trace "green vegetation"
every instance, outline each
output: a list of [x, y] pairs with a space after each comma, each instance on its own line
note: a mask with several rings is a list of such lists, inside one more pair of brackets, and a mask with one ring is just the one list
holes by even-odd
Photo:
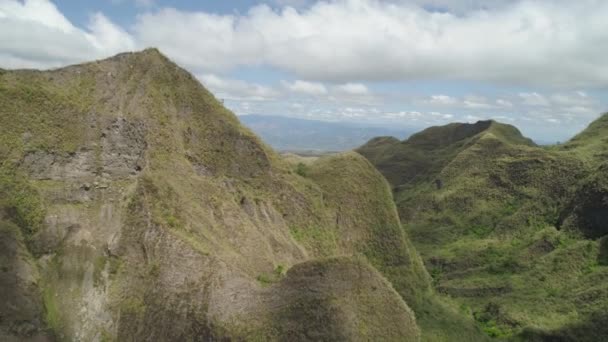
[[297, 164], [296, 171], [297, 174], [303, 177], [306, 177], [308, 173], [308, 169], [307, 165], [301, 162]]
[[59, 310], [57, 306], [56, 299], [56, 295], [55, 291], [46, 286], [43, 292], [43, 297], [45, 308], [46, 315], [45, 320], [49, 327], [55, 332], [59, 332], [63, 330]]
[[605, 235], [604, 224], [608, 217], [603, 167], [594, 161], [603, 156], [606, 115], [566, 145], [556, 147], [538, 148], [511, 126], [490, 122], [479, 122], [473, 125], [457, 124], [430, 128], [402, 142], [384, 139], [373, 140], [359, 149], [392, 183], [400, 216], [433, 278], [433, 285], [440, 293], [450, 296], [457, 304], [470, 309], [468, 313], [489, 336], [502, 338], [522, 336], [554, 336], [562, 336], [574, 325], [597, 321], [590, 318], [600, 311], [604, 301], [597, 297], [580, 298], [584, 292], [603, 293], [607, 288], [597, 283], [608, 271], [601, 263], [601, 240], [586, 240], [583, 236], [597, 238]]
[[35, 189], [29, 183], [27, 179], [12, 167], [0, 166], [0, 213], [5, 212], [5, 215], [12, 220], [21, 228], [27, 239], [30, 239], [33, 234], [40, 230], [46, 213], [43, 201]]
[[347, 248], [361, 254], [390, 281], [392, 285], [416, 314], [417, 321], [421, 329], [421, 338], [425, 341], [485, 340], [483, 333], [473, 325], [472, 318], [462, 317], [455, 311], [453, 303], [440, 299], [430, 288], [430, 278], [421, 261], [399, 221], [388, 184], [370, 164], [358, 154], [352, 152], [321, 158], [311, 165], [310, 179], [314, 180], [323, 190], [323, 201], [325, 205], [338, 209], [335, 215], [335, 225], [339, 251]]
[[[362, 258], [337, 257], [339, 258], [320, 259], [299, 264], [290, 269], [283, 281], [278, 284], [274, 300], [279, 304], [279, 309], [271, 315], [275, 332], [280, 340], [321, 340], [334, 341], [338, 340], [361, 341], [371, 340], [394, 341], [415, 341], [419, 339], [420, 333], [413, 314], [399, 295], [393, 290], [388, 282]], [[309, 287], [302, 291], [290, 291], [291, 284], [296, 284], [305, 281]]]
[[290, 232], [294, 239], [310, 249], [320, 256], [329, 256], [335, 254], [337, 250], [337, 238], [334, 230], [314, 227], [300, 228], [291, 228]]
[[261, 274], [256, 278], [263, 286], [267, 286], [274, 283], [279, 282], [285, 275], [285, 267], [282, 265], [277, 265], [273, 272], [269, 274], [265, 273]]
[[608, 112], [590, 124], [589, 127], [566, 143], [562, 145], [559, 145], [555, 148], [559, 150], [571, 151], [578, 157], [593, 163], [604, 162], [608, 154], [608, 138], [605, 133], [608, 129]]
[[134, 297], [135, 298], [128, 298], [124, 300], [121, 304], [121, 310], [124, 314], [131, 315], [141, 315], [145, 313], [146, 307], [146, 306], [142, 299]]

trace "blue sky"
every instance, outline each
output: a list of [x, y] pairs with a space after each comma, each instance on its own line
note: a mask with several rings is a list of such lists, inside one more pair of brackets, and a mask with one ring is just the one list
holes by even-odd
[[597, 0], [568, 1], [564, 0], [277, 0], [265, 2], [248, 0], [224, 1], [108, 0], [95, 1], [0, 0], [0, 68], [52, 68], [154, 46], [191, 72], [239, 115], [256, 114], [282, 115], [332, 121], [346, 121], [395, 127], [421, 128], [455, 121], [472, 122], [482, 119], [494, 119], [515, 125], [531, 138], [549, 142], [566, 140], [608, 109], [608, 66], [604, 58], [608, 52], [608, 2]]

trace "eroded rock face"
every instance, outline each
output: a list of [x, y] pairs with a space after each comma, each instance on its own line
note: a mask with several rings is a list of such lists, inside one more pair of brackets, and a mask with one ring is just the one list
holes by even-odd
[[146, 149], [145, 130], [143, 123], [123, 118], [116, 118], [101, 130], [98, 141], [93, 141], [87, 146], [80, 148], [77, 152], [65, 153], [38, 150], [30, 152], [25, 155], [21, 166], [33, 179], [42, 180], [68, 180], [89, 179], [101, 176], [115, 179], [131, 177], [139, 173], [145, 166], [144, 154]]
[[31, 177], [38, 180], [52, 180], [75, 179], [95, 176], [96, 170], [93, 160], [93, 152], [89, 150], [80, 151], [68, 154], [59, 154], [54, 152], [38, 151], [28, 153], [24, 158], [22, 165]]
[[102, 175], [107, 174], [113, 177], [126, 177], [138, 174], [145, 166], [144, 154], [147, 147], [145, 137], [146, 129], [143, 123], [138, 121], [129, 121], [124, 118], [117, 118], [109, 126], [104, 129], [101, 136], [101, 153]]

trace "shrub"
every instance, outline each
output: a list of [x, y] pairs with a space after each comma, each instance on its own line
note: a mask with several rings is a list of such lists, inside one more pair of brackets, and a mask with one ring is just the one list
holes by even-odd
[[297, 164], [295, 173], [296, 172], [299, 175], [303, 177], [306, 177], [308, 173], [309, 169], [308, 166], [301, 162]]

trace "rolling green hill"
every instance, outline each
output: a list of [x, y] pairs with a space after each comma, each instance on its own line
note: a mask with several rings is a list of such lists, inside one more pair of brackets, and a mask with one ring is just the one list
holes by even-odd
[[465, 314], [476, 319], [490, 336], [529, 340], [599, 341], [605, 333], [602, 315], [608, 304], [608, 288], [601, 279], [606, 279], [608, 272], [604, 258], [608, 200], [605, 184], [605, 167], [597, 165], [604, 156], [606, 129], [604, 116], [564, 146], [542, 148], [534, 145], [513, 127], [491, 121], [472, 124], [455, 124], [430, 128], [404, 141], [386, 138], [374, 139], [357, 150], [384, 174], [392, 185], [400, 216], [433, 279], [435, 289], [459, 302]]

